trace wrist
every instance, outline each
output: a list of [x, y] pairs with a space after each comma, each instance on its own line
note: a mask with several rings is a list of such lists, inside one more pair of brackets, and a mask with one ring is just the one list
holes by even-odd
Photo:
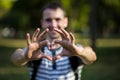
[[84, 50], [83, 46], [79, 45], [75, 45], [75, 52], [77, 56], [81, 56], [83, 54], [83, 50]]
[[23, 51], [22, 55], [24, 58], [24, 60], [28, 61], [27, 57], [26, 57], [28, 49], [26, 46], [24, 49], [23, 47]]

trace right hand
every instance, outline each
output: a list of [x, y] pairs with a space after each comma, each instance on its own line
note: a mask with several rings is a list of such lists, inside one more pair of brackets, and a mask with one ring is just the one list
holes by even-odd
[[52, 60], [52, 57], [49, 56], [44, 54], [43, 53], [41, 50], [42, 47], [46, 45], [49, 45], [49, 42], [47, 40], [43, 40], [43, 38], [45, 35], [49, 30], [50, 29], [45, 29], [41, 34], [40, 32], [40, 28], [37, 28], [32, 37], [32, 41], [30, 38], [30, 34], [28, 32], [26, 36], [27, 44], [28, 48], [26, 54], [26, 59], [31, 60], [37, 60], [41, 58], [46, 58], [50, 60]]

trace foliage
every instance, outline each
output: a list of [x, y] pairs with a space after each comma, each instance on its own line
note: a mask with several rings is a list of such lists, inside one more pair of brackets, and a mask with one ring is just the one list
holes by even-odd
[[12, 7], [14, 3], [14, 1], [10, 0], [0, 0], [0, 19], [4, 17], [6, 13], [7, 14], [9, 12]]
[[[54, 1], [62, 3], [62, 4], [65, 8], [68, 14], [70, 22], [70, 25], [69, 25], [72, 30], [73, 31], [78, 33], [82, 33], [86, 35], [87, 37], [89, 34], [89, 26], [91, 25], [87, 24], [90, 22], [90, 15], [91, 7], [90, 2], [95, 1], [95, 0], [59, 0], [0, 0], [0, 19], [1, 21], [0, 26], [4, 27], [9, 26], [15, 28], [16, 32], [18, 32], [17, 36], [19, 33], [19, 32], [32, 30], [36, 28], [41, 26], [40, 23], [40, 10], [44, 4]], [[120, 5], [120, 1], [118, 0], [97, 0], [96, 15], [96, 24], [97, 24], [96, 28], [96, 32], [97, 36], [110, 37], [108, 36], [119, 35], [120, 33], [120, 22], [119, 24], [120, 18], [120, 8], [119, 10]]]

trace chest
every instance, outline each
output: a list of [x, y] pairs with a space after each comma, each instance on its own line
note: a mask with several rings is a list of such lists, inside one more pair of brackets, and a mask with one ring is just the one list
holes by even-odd
[[[43, 58], [41, 62], [40, 68], [42, 68], [43, 70], [43, 68], [47, 70], [59, 70], [59, 71], [64, 70], [70, 70], [71, 69], [71, 65], [68, 57], [63, 57], [55, 61], [51, 61], [47, 59]], [[54, 69], [54, 65], [56, 68]]]

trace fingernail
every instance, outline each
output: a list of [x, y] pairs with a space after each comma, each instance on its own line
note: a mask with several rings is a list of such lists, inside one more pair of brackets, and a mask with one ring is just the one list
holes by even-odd
[[46, 31], [48, 32], [49, 30], [47, 27]]
[[37, 28], [37, 30], [40, 30], [40, 28]]

